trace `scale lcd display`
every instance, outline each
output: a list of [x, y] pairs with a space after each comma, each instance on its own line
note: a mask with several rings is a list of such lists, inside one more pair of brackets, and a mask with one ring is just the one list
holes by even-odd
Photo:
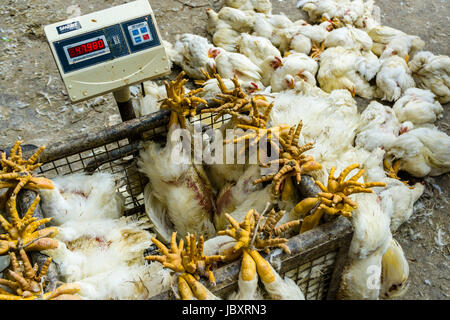
[[111, 53], [107, 42], [105, 36], [100, 36], [65, 46], [64, 49], [69, 64], [72, 64], [99, 56], [101, 55]]
[[105, 48], [105, 44], [103, 39], [99, 39], [86, 43], [87, 44], [82, 44], [75, 47], [68, 48], [69, 57], [72, 58], [78, 57], [89, 53], [94, 52], [101, 50]]

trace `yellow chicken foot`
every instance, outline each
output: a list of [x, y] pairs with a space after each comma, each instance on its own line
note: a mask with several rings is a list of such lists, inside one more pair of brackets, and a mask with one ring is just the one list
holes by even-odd
[[274, 273], [272, 268], [267, 260], [266, 260], [260, 255], [258, 251], [254, 250], [248, 250], [249, 253], [256, 265], [257, 272], [261, 279], [265, 284], [274, 282], [276, 279], [275, 273]]
[[187, 273], [182, 273], [178, 278], [178, 286], [180, 295], [182, 300], [192, 300], [195, 298], [199, 300], [217, 300], [218, 298], [211, 293], [205, 286], [195, 279], [192, 275]]
[[325, 50], [325, 44], [323, 43], [319, 46], [315, 44], [312, 46], [311, 53], [310, 57], [317, 61], [319, 60], [321, 55]]

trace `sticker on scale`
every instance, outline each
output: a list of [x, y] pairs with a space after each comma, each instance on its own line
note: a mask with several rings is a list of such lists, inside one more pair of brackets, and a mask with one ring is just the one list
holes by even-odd
[[62, 34], [80, 29], [81, 29], [81, 25], [79, 21], [75, 21], [61, 26], [56, 27], [58, 34]]
[[134, 46], [140, 45], [144, 43], [149, 42], [153, 40], [147, 21], [145, 21], [132, 25], [128, 26], [128, 30], [132, 40]]
[[68, 63], [71, 64], [77, 63], [85, 60], [107, 54], [111, 53], [110, 52], [109, 46], [104, 35], [68, 45], [63, 47]]

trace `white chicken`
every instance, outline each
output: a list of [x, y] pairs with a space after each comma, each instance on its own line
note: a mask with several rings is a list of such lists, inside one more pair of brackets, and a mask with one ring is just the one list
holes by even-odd
[[[149, 178], [150, 187], [146, 188], [145, 198], [155, 197], [163, 206], [168, 217], [177, 232], [183, 237], [190, 233], [203, 234], [207, 238], [215, 236], [215, 230], [212, 222], [214, 213], [214, 191], [202, 167], [193, 163], [191, 158], [191, 154], [182, 143], [182, 134], [176, 134], [179, 128], [178, 124], [170, 122], [167, 143], [165, 148], [153, 141], [148, 142], [144, 150], [140, 154], [140, 158], [138, 162], [139, 169]], [[154, 218], [151, 214], [160, 210], [149, 208], [145, 208], [152, 222]], [[167, 230], [156, 230], [159, 236], [170, 234]], [[154, 219], [161, 221], [160, 215]], [[166, 241], [169, 239], [161, 239]]]
[[369, 81], [376, 75], [380, 67], [380, 63], [377, 57], [371, 52], [362, 52], [355, 50], [346, 49], [342, 47], [333, 47], [325, 50], [320, 57], [320, 66], [317, 78], [322, 89], [327, 92], [337, 89], [346, 89], [355, 94], [367, 99], [372, 99], [375, 92], [374, 87], [370, 85]]
[[406, 90], [415, 86], [415, 84], [412, 73], [404, 59], [396, 55], [393, 55], [380, 60], [382, 63], [380, 70], [377, 75], [376, 79], [377, 89], [376, 94], [378, 98], [389, 101], [396, 101], [404, 94]]
[[227, 0], [226, 3], [227, 6], [244, 11], [249, 11], [253, 10], [253, 11], [261, 13], [270, 14], [272, 13], [272, 4], [270, 0]]
[[368, 34], [372, 39], [374, 43], [372, 49], [375, 54], [379, 56], [385, 55], [385, 57], [395, 54], [407, 60], [416, 52], [422, 49], [426, 43], [417, 36], [411, 36], [399, 30], [386, 26], [381, 26], [381, 25], [373, 28], [368, 31]]
[[393, 55], [397, 55], [405, 59], [408, 64], [410, 56], [414, 55], [417, 51], [421, 50], [425, 45], [424, 41], [422, 41], [419, 37], [415, 36], [403, 35], [398, 35], [393, 38], [387, 45], [380, 57], [382, 59]]
[[298, 28], [298, 32], [303, 35], [307, 37], [315, 44], [320, 44], [324, 42], [329, 33], [332, 29], [332, 24], [328, 21], [321, 22], [320, 24], [314, 25], [309, 24], [304, 22], [302, 19], [298, 21], [293, 24]]
[[346, 26], [346, 27], [335, 29], [330, 32], [327, 36], [324, 43], [325, 47], [343, 47], [347, 49], [352, 49], [370, 51], [373, 45], [373, 41], [367, 33], [360, 29], [356, 28], [352, 26]]
[[115, 181], [113, 176], [105, 173], [96, 173], [91, 176], [80, 174], [75, 174], [67, 176], [54, 178], [52, 181], [55, 187], [53, 190], [40, 190], [40, 194], [42, 199], [41, 205], [46, 217], [53, 218], [53, 223], [60, 225], [72, 221], [78, 221], [98, 219], [117, 219], [123, 214], [123, 199], [121, 195], [116, 192], [116, 188]]
[[269, 40], [263, 37], [253, 36], [245, 33], [241, 35], [239, 43], [239, 53], [243, 54], [249, 58], [256, 66], [260, 67], [263, 63], [267, 56], [276, 56], [281, 57], [280, 51], [275, 47], [272, 44]]
[[[373, 100], [361, 115], [361, 121], [357, 130], [357, 135], [355, 141], [355, 145], [371, 152], [372, 151], [378, 148], [385, 148], [385, 146], [393, 143], [400, 133], [401, 125], [392, 109]], [[375, 182], [379, 180], [371, 180]]]
[[442, 55], [437, 56], [427, 51], [423, 51], [417, 53], [409, 63], [409, 67], [410, 67], [418, 86], [421, 88], [431, 90], [437, 97], [440, 102], [444, 104], [450, 102], [450, 57]]
[[80, 295], [86, 299], [149, 299], [154, 292], [167, 289], [170, 282], [170, 274], [161, 270], [147, 269], [143, 255], [145, 250], [151, 246], [151, 234], [146, 231], [150, 226], [147, 218], [140, 217], [134, 218], [120, 218], [123, 212], [123, 200], [116, 192], [116, 188], [113, 176], [105, 173], [97, 173], [91, 176], [79, 174], [58, 177], [53, 180], [56, 189], [40, 191], [42, 199], [42, 208], [46, 216], [53, 218], [52, 222], [58, 227], [57, 239], [59, 243], [58, 248], [45, 251], [58, 265], [61, 276], [64, 281], [75, 282], [81, 286]]
[[353, 24], [363, 17], [366, 11], [366, 8], [363, 0], [299, 0], [297, 3], [297, 7], [302, 8], [302, 10], [307, 12], [311, 21], [315, 22], [320, 21], [322, 17], [329, 19], [338, 18], [347, 24]]
[[287, 21], [283, 24], [285, 27], [274, 28], [272, 31], [271, 37], [268, 37], [268, 33], [264, 36], [273, 42], [280, 50], [284, 54], [290, 51], [301, 53], [309, 54], [313, 45], [319, 45], [325, 40], [333, 25], [328, 20], [318, 25], [311, 25], [303, 20], [297, 20], [299, 21], [288, 23]]
[[211, 52], [215, 47], [209, 43], [207, 39], [200, 36], [186, 33], [182, 35], [178, 35], [174, 48], [178, 54], [173, 58], [173, 62], [181, 67], [186, 73], [190, 77], [194, 79], [204, 79], [204, 76], [201, 70], [202, 69], [212, 73], [215, 69], [215, 64], [214, 59], [211, 55]]
[[364, 29], [365, 31], [369, 31], [374, 28], [380, 25], [381, 19], [381, 8], [376, 5], [375, 4], [375, 0], [368, 0], [364, 2], [364, 6], [365, 6], [363, 15], [359, 18], [358, 18], [354, 24], [356, 27]]
[[377, 194], [358, 194], [353, 198], [358, 204], [359, 208], [354, 211], [352, 221], [354, 230], [354, 234], [349, 253], [349, 260], [343, 272], [341, 283], [338, 295], [338, 299], [367, 299], [374, 300], [378, 299], [380, 291], [380, 285], [382, 258], [389, 246], [390, 240], [392, 237], [390, 229], [390, 218], [381, 204]]
[[167, 98], [166, 90], [164, 85], [159, 86], [156, 82], [152, 81], [145, 81], [144, 84], [145, 96], [139, 98], [139, 103], [135, 109], [136, 115], [137, 117], [141, 117], [159, 111], [163, 100]]
[[290, 27], [294, 24], [287, 16], [283, 14], [273, 15], [268, 15], [257, 13], [255, 15], [254, 31], [254, 35], [263, 37], [269, 39], [272, 43], [272, 44], [278, 48], [282, 45], [282, 43], [285, 39], [282, 34], [284, 29]]
[[246, 83], [250, 83], [252, 82], [258, 84], [261, 82], [261, 69], [256, 65], [248, 58], [244, 55], [239, 53], [234, 53], [221, 50], [215, 59], [217, 70], [221, 77], [231, 79], [236, 76], [241, 80]]
[[386, 173], [384, 167], [384, 160], [386, 152], [379, 148], [373, 151], [364, 164], [366, 171], [364, 176], [367, 181], [377, 181], [386, 183], [386, 187], [381, 188], [377, 190], [386, 209], [391, 208], [392, 212], [384, 212], [391, 216], [390, 228], [392, 233], [395, 233], [400, 226], [409, 220], [413, 213], [414, 205], [417, 200], [421, 197], [425, 189], [424, 185], [420, 183], [415, 184], [414, 186], [410, 187], [398, 179], [389, 178]]
[[281, 57], [277, 56], [268, 56], [263, 62], [260, 68], [261, 70], [262, 83], [265, 87], [270, 86], [271, 80], [273, 75], [276, 70], [282, 66], [283, 66], [283, 61]]
[[406, 291], [408, 287], [407, 281], [409, 276], [409, 264], [401, 247], [395, 239], [391, 239], [389, 247], [382, 259], [381, 287], [380, 294], [380, 298], [393, 298], [402, 296]]
[[300, 81], [305, 81], [314, 86], [316, 85], [315, 75], [316, 75], [318, 69], [318, 65], [316, 61], [303, 53], [293, 53], [282, 60], [282, 66], [276, 69], [273, 73], [271, 80], [271, 84], [272, 92], [279, 92], [289, 88], [292, 89], [295, 87], [295, 82]]
[[[219, 82], [215, 77], [206, 81], [202, 84], [203, 90], [197, 94], [198, 97], [202, 97], [204, 99], [211, 99], [216, 97], [217, 95], [222, 93], [219, 87]], [[241, 80], [238, 80], [242, 90], [248, 95], [251, 95], [264, 89], [264, 86], [261, 85], [261, 83], [248, 82], [248, 83]], [[229, 90], [233, 90], [235, 87], [233, 81], [230, 79], [222, 78], [222, 80], [225, 85]]]
[[206, 10], [208, 18], [207, 29], [208, 33], [212, 36], [213, 43], [218, 47], [222, 48], [230, 52], [236, 52], [239, 39], [240, 39], [240, 33], [234, 30], [229, 24], [224, 21], [219, 19], [219, 14], [211, 9]]
[[113, 220], [109, 219], [85, 221], [69, 222], [59, 227], [59, 245], [57, 249], [45, 251], [58, 264], [61, 276], [66, 281], [75, 282], [81, 286], [80, 295], [86, 299], [104, 300], [115, 299], [148, 299], [152, 296], [170, 288], [171, 277], [169, 272], [160, 267], [154, 265], [149, 268], [146, 264], [143, 256], [145, 251], [151, 244], [151, 234], [143, 229], [151, 226], [129, 218], [122, 218]]
[[442, 118], [444, 110], [441, 104], [437, 101], [435, 101], [435, 95], [429, 90], [424, 90], [416, 88], [410, 88], [405, 93], [403, 97], [401, 98], [394, 104], [393, 109], [399, 121], [402, 122], [410, 121], [415, 125], [419, 125], [429, 123], [433, 123], [438, 119]]
[[380, 283], [382, 258], [386, 249], [381, 247], [378, 251], [366, 258], [352, 260], [352, 262], [346, 265], [344, 269], [337, 297], [338, 300], [378, 300], [380, 293]]
[[252, 208], [262, 213], [268, 202], [274, 201], [272, 194], [272, 190], [271, 185], [263, 188], [261, 184], [255, 185], [252, 183], [256, 180], [261, 177], [261, 170], [258, 165], [250, 165], [235, 183], [227, 183], [221, 190], [217, 198], [216, 206], [217, 208], [217, 213], [215, 217], [215, 225], [217, 230], [224, 230], [228, 222], [225, 216], [226, 212], [239, 221], [243, 220], [247, 212]]
[[427, 175], [438, 176], [447, 172], [450, 170], [450, 137], [436, 128], [430, 128], [424, 127], [411, 130], [399, 136], [393, 143], [386, 147], [388, 158], [391, 160], [400, 160], [400, 170], [406, 171], [416, 177], [424, 177]]
[[218, 18], [230, 26], [234, 30], [240, 33], [249, 33], [253, 31], [253, 26], [255, 22], [255, 16], [254, 12], [248, 11], [243, 11], [230, 7], [224, 6], [218, 13]]
[[314, 156], [315, 160], [327, 167], [326, 162], [335, 163], [339, 161], [345, 153], [351, 149], [360, 120], [360, 116], [357, 110], [356, 102], [347, 90], [334, 90], [331, 94], [327, 94], [317, 87], [314, 87], [305, 82], [297, 83], [296, 89], [300, 91], [290, 90], [274, 94], [275, 98], [274, 107], [270, 115], [270, 125], [275, 126], [280, 124], [297, 125], [302, 119], [303, 123], [302, 135], [305, 143], [315, 143], [315, 148], [306, 153]]

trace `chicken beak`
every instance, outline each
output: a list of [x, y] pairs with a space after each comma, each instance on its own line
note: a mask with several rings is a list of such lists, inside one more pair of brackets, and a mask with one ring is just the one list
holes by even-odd
[[409, 62], [410, 57], [408, 53], [405, 58], [406, 63], [408, 64]]
[[294, 80], [290, 80], [292, 81], [288, 81], [288, 86], [290, 89], [294, 89], [295, 88], [295, 84]]

